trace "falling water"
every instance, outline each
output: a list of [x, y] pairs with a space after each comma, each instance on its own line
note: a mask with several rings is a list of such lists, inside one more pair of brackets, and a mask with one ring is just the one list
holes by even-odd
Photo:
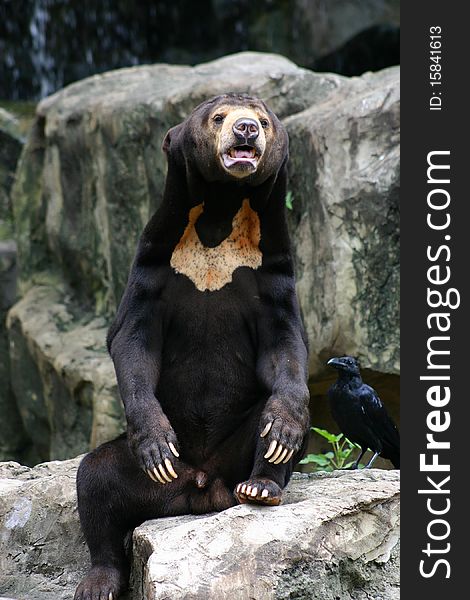
[[[399, 63], [399, 41], [398, 16], [392, 18], [392, 32], [381, 27], [390, 18], [388, 6], [395, 6], [398, 14], [399, 0], [375, 3], [377, 9], [364, 11], [362, 21], [359, 7], [354, 13], [355, 17], [349, 23], [334, 2], [306, 2], [302, 0], [264, 0], [248, 3], [244, 0], [180, 0], [176, 2], [157, 2], [153, 0], [141, 0], [137, 3], [112, 0], [85, 2], [81, 0], [30, 0], [26, 2], [0, 0], [0, 99], [37, 99], [52, 93], [69, 83], [97, 73], [132, 65], [159, 62], [194, 64], [210, 60], [225, 54], [249, 49], [282, 53], [305, 67], [353, 75]], [[323, 40], [346, 40], [359, 32], [365, 35], [353, 45], [332, 50]], [[324, 66], [319, 62], [327, 54], [329, 64]], [[351, 7], [358, 7], [360, 3], [351, 0]], [[351, 73], [351, 60], [355, 71]]]
[[32, 52], [31, 59], [34, 71], [35, 78], [39, 84], [40, 97], [44, 97], [50, 94], [63, 84], [54, 76], [54, 58], [48, 53], [47, 46], [47, 28], [49, 20], [49, 13], [48, 9], [51, 4], [51, 0], [34, 0], [34, 5], [29, 26], [32, 42]]

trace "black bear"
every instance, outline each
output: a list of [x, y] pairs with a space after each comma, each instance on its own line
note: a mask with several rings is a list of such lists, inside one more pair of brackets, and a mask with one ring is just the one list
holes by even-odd
[[304, 454], [309, 426], [307, 374], [307, 345], [295, 290], [294, 270], [285, 215], [288, 137], [284, 126], [261, 100], [242, 94], [224, 94], [200, 104], [184, 122], [169, 130], [162, 145], [169, 164], [163, 202], [143, 231], [119, 310], [108, 334], [108, 348], [113, 359], [128, 424], [127, 433], [89, 453], [82, 461], [77, 476], [78, 504], [81, 524], [90, 551], [92, 568], [76, 590], [75, 600], [115, 600], [126, 588], [130, 570], [124, 541], [129, 531], [145, 520], [165, 516], [220, 511], [244, 501], [276, 506], [296, 464]]

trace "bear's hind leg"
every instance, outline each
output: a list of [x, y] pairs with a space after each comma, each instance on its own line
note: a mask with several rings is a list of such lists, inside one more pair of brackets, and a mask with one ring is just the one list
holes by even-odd
[[124, 515], [120, 515], [118, 508], [122, 494], [114, 489], [118, 479], [117, 472], [114, 468], [114, 459], [111, 455], [110, 445], [106, 445], [104, 450], [100, 449], [86, 456], [81, 463], [77, 476], [78, 507], [82, 529], [90, 552], [91, 568], [75, 592], [74, 600], [102, 600], [116, 600], [122, 592], [126, 589], [129, 575], [129, 566], [125, 550], [124, 542], [127, 532], [132, 526]]
[[174, 516], [190, 512], [190, 499], [193, 489], [197, 492], [207, 484], [207, 476], [180, 461], [174, 462], [178, 478], [165, 485], [153, 482], [138, 466], [128, 447], [126, 437], [122, 437], [103, 445], [86, 456], [81, 463], [77, 476], [78, 509], [83, 532], [90, 552], [91, 568], [76, 590], [74, 600], [117, 600], [127, 587], [130, 567], [125, 547], [125, 539], [128, 533], [147, 519], [163, 516]]

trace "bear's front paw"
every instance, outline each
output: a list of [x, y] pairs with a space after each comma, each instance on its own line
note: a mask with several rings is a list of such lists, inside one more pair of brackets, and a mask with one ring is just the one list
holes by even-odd
[[166, 418], [166, 417], [158, 422], [147, 422], [146, 425], [134, 426], [128, 425], [128, 437], [129, 445], [140, 466], [153, 481], [164, 485], [171, 482], [178, 477], [172, 462], [173, 458], [179, 456], [176, 434]]
[[260, 422], [260, 437], [265, 438], [267, 450], [264, 457], [268, 462], [276, 464], [287, 463], [300, 448], [308, 427], [308, 412], [304, 411], [296, 417], [289, 411], [278, 401], [270, 401], [267, 405]]

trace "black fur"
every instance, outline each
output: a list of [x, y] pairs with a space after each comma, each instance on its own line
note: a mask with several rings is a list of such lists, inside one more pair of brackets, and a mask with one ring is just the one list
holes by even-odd
[[[266, 481], [266, 489], [274, 494], [286, 486], [296, 462], [303, 456], [309, 424], [307, 376], [307, 346], [296, 296], [292, 258], [285, 218], [286, 173], [288, 146], [286, 129], [261, 101], [246, 96], [225, 95], [201, 104], [184, 123], [169, 131], [162, 147], [168, 156], [168, 172], [163, 203], [143, 232], [118, 313], [108, 335], [108, 347], [113, 359], [128, 424], [127, 434], [87, 454], [80, 467], [77, 482], [80, 519], [91, 554], [92, 569], [76, 591], [76, 600], [101, 598], [112, 592], [114, 599], [126, 588], [129, 568], [124, 545], [126, 533], [148, 518], [223, 510], [244, 500], [233, 492], [239, 482]], [[262, 264], [257, 270], [245, 266], [235, 270], [232, 281], [217, 291], [199, 291], [187, 276], [174, 272], [169, 260], [188, 222], [189, 209], [204, 201], [204, 211], [196, 226], [201, 243], [214, 248], [231, 233], [232, 219], [246, 197], [260, 219]], [[213, 112], [221, 105], [254, 107], [269, 117], [268, 145], [256, 172], [239, 179], [222, 170], [214, 145]], [[179, 477], [165, 486], [151, 480], [144, 472], [170, 458]], [[273, 439], [295, 452], [287, 464], [273, 464], [263, 457]], [[169, 441], [179, 450], [179, 460], [170, 452]], [[272, 428], [264, 438], [259, 435], [271, 420]]]

